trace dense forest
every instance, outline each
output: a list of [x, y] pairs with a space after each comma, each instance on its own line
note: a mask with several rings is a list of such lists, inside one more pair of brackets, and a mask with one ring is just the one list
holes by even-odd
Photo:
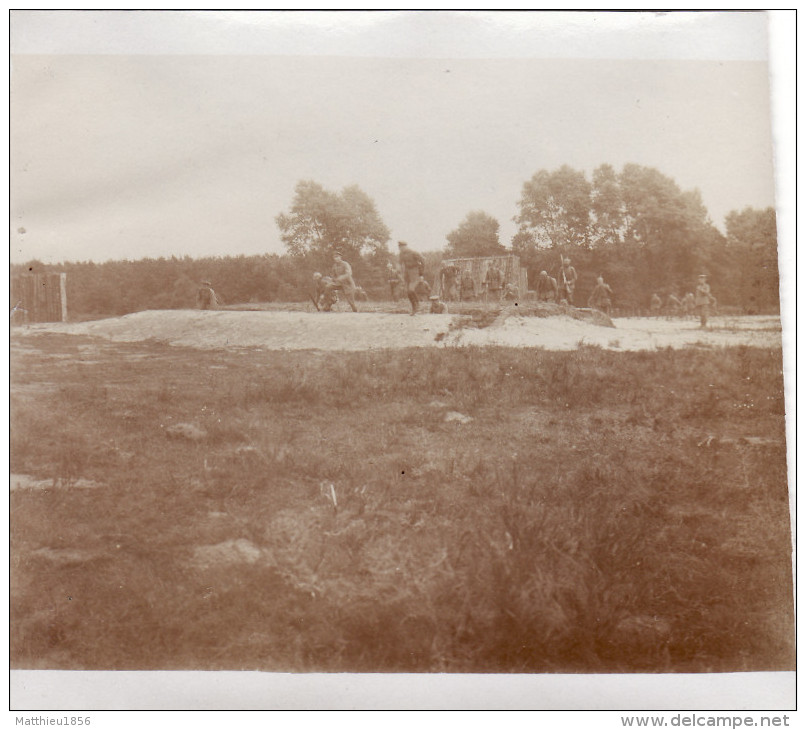
[[[427, 278], [435, 280], [442, 258], [516, 253], [528, 270], [530, 287], [542, 269], [556, 276], [562, 256], [569, 256], [579, 275], [579, 302], [601, 275], [614, 290], [614, 307], [624, 312], [647, 310], [652, 293], [683, 295], [694, 288], [698, 273], [706, 272], [718, 303], [749, 313], [779, 311], [776, 219], [774, 208], [734, 210], [725, 217], [725, 235], [711, 221], [697, 191], [682, 191], [673, 180], [654, 169], [628, 164], [619, 173], [611, 165], [601, 165], [589, 177], [565, 165], [554, 171], [541, 170], [524, 183], [515, 221], [519, 227], [509, 246], [499, 240], [499, 221], [482, 211], [472, 211], [447, 235], [444, 250], [425, 252]], [[117, 315], [143, 310], [194, 307], [199, 282], [209, 279], [224, 305], [263, 302], [300, 302], [308, 299], [313, 271], [328, 272], [333, 251], [339, 250], [352, 265], [356, 282], [364, 288], [371, 300], [387, 298], [387, 264], [396, 260], [397, 247], [390, 245], [390, 234], [371, 198], [355, 185], [334, 194], [313, 181], [299, 181], [290, 210], [277, 215], [276, 222], [287, 252], [281, 255], [165, 258], [130, 261], [41, 263], [37, 261], [11, 266], [11, 275], [66, 271], [70, 319]]]

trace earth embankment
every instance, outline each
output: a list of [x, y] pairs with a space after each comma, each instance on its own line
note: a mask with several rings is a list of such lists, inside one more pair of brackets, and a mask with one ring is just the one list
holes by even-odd
[[693, 319], [627, 318], [614, 320], [615, 327], [604, 327], [564, 315], [537, 317], [503, 313], [489, 323], [480, 323], [465, 315], [410, 315], [388, 313], [239, 311], [159, 310], [139, 312], [120, 317], [76, 323], [47, 323], [26, 325], [13, 330], [22, 334], [53, 332], [98, 337], [121, 342], [134, 342], [152, 339], [176, 345], [205, 349], [246, 347], [273, 350], [310, 349], [344, 351], [414, 347], [486, 346], [535, 347], [553, 350], [573, 350], [584, 344], [615, 350], [647, 350], [693, 346], [716, 347], [737, 345], [776, 347], [781, 345], [781, 319], [771, 316], [714, 318], [705, 330]]

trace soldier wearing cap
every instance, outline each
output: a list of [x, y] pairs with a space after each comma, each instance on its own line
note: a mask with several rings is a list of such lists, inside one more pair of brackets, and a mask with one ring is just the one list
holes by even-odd
[[397, 301], [398, 297], [398, 288], [403, 282], [403, 280], [398, 269], [391, 263], [387, 263], [387, 280], [390, 288], [390, 292], [392, 301]]
[[562, 261], [562, 265], [558, 279], [561, 283], [559, 293], [559, 298], [566, 301], [569, 305], [573, 306], [574, 292], [577, 280], [577, 273], [575, 269], [571, 264], [570, 258], [565, 257]]
[[457, 282], [459, 275], [459, 269], [455, 264], [449, 263], [443, 263], [440, 270], [440, 291], [445, 300], [455, 301], [458, 297], [457, 288]]
[[358, 312], [355, 302], [356, 285], [353, 279], [351, 265], [343, 259], [340, 251], [336, 251], [333, 257], [334, 261], [333, 268], [333, 278], [336, 289], [342, 291], [353, 312]]
[[683, 312], [686, 317], [692, 316], [695, 314], [696, 308], [695, 298], [693, 292], [688, 292], [681, 301], [682, 308]]
[[448, 309], [446, 303], [440, 300], [439, 295], [432, 295], [429, 297], [430, 303], [430, 313], [435, 314], [444, 314], [448, 313]]
[[197, 292], [197, 297], [196, 299], [198, 308], [204, 310], [216, 308], [217, 298], [212, 286], [211, 282], [207, 280], [203, 280]]
[[667, 310], [667, 318], [679, 315], [682, 307], [682, 302], [675, 292], [670, 292], [667, 298], [666, 308]]
[[588, 306], [605, 312], [609, 315], [611, 310], [611, 300], [612, 290], [610, 286], [604, 282], [603, 277], [599, 276], [597, 279], [597, 283], [590, 295], [588, 302]]
[[471, 269], [467, 268], [461, 272], [459, 285], [460, 295], [459, 294], [460, 301], [475, 299], [476, 295], [476, 284]]
[[696, 312], [700, 319], [700, 326], [704, 329], [707, 325], [710, 305], [714, 299], [711, 294], [710, 287], [707, 282], [707, 275], [703, 273], [698, 276], [698, 284], [694, 293], [695, 307]]
[[510, 282], [505, 285], [503, 292], [503, 299], [507, 301], [513, 301], [517, 300], [519, 296], [518, 287], [511, 282]]
[[415, 315], [418, 309], [419, 299], [417, 289], [423, 276], [425, 263], [423, 257], [418, 253], [409, 248], [408, 244], [402, 240], [398, 242], [400, 267], [407, 289], [407, 296], [410, 302], [412, 308], [411, 315]]
[[491, 294], [494, 299], [499, 299], [500, 301], [503, 284], [503, 273], [493, 261], [488, 268], [485, 276], [484, 285], [485, 285], [487, 294]]
[[656, 316], [660, 315], [662, 307], [662, 299], [656, 291], [651, 297], [650, 306], [651, 315]]
[[314, 295], [313, 297], [317, 307], [323, 311], [330, 312], [334, 303], [338, 300], [335, 293], [335, 284], [333, 280], [330, 276], [324, 276], [319, 272], [313, 273], [314, 285]]
[[558, 286], [555, 278], [548, 275], [547, 271], [542, 270], [538, 278], [536, 291], [538, 301], [547, 302], [556, 302], [558, 293]]

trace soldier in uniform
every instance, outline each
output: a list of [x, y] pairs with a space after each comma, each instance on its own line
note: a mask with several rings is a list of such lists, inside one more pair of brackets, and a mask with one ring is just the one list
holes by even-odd
[[673, 292], [668, 295], [667, 300], [667, 317], [671, 318], [670, 317], [679, 315], [681, 308], [681, 302], [679, 298]]
[[424, 259], [420, 254], [410, 249], [407, 243], [403, 241], [398, 241], [400, 266], [407, 289], [407, 296], [410, 302], [412, 309], [411, 315], [415, 315], [418, 309], [419, 299], [417, 291], [417, 287], [420, 281], [423, 277], [424, 269]]
[[432, 295], [429, 297], [430, 303], [430, 313], [435, 314], [443, 314], [448, 313], [448, 309], [446, 303], [441, 301], [438, 295]]
[[473, 278], [472, 271], [469, 269], [465, 269], [461, 274], [459, 289], [460, 289], [460, 301], [464, 301], [476, 298], [476, 291], [475, 282]]
[[350, 264], [342, 259], [341, 253], [337, 251], [334, 255], [333, 274], [333, 278], [335, 286], [338, 290], [342, 291], [353, 312], [358, 312], [355, 302], [355, 296], [356, 286], [352, 276], [352, 270]]
[[512, 283], [510, 282], [505, 285], [503, 293], [503, 298], [507, 301], [514, 301], [518, 299], [519, 295], [518, 288]]
[[415, 291], [418, 298], [418, 302], [426, 299], [430, 299], [431, 295], [431, 287], [428, 283], [424, 276], [420, 276], [415, 287]]
[[318, 272], [313, 273], [314, 285], [314, 293], [313, 298], [318, 309], [328, 312], [332, 311], [332, 306], [337, 300], [335, 289], [336, 289], [334, 280], [329, 276], [324, 276]]
[[203, 310], [212, 309], [216, 309], [217, 301], [217, 297], [213, 289], [210, 281], [205, 280], [201, 282], [198, 290], [196, 299], [198, 308]]
[[659, 316], [661, 312], [662, 306], [662, 302], [661, 298], [657, 293], [653, 293], [650, 304], [650, 311], [653, 316]]
[[559, 287], [559, 297], [561, 301], [566, 301], [569, 305], [573, 306], [574, 292], [577, 280], [577, 272], [571, 264], [570, 258], [565, 257], [562, 261], [560, 272], [558, 279]]
[[392, 301], [397, 301], [398, 297], [398, 290], [403, 281], [399, 271], [393, 264], [389, 263], [387, 265], [387, 280], [390, 287], [390, 292]]
[[440, 272], [440, 289], [442, 296], [445, 300], [456, 301], [458, 296], [457, 291], [457, 282], [459, 275], [459, 270], [457, 266], [453, 264], [443, 263]]
[[698, 278], [698, 284], [694, 293], [696, 312], [700, 319], [700, 326], [704, 329], [707, 325], [707, 321], [709, 313], [709, 309], [714, 299], [711, 294], [710, 287], [707, 282], [707, 274], [701, 274]]
[[544, 270], [540, 272], [537, 283], [537, 300], [543, 302], [556, 302], [558, 294], [558, 286], [555, 278], [548, 275], [547, 271]]
[[603, 277], [599, 276], [597, 279], [597, 283], [590, 295], [588, 302], [588, 306], [605, 312], [609, 315], [611, 310], [611, 300], [612, 290], [610, 286], [604, 282]]
[[696, 307], [694, 294], [692, 292], [688, 292], [683, 298], [681, 303], [684, 315], [687, 317], [694, 315]]
[[487, 270], [484, 283], [486, 288], [486, 293], [492, 296], [493, 300], [500, 300], [501, 296], [503, 280], [503, 274], [493, 261], [490, 265]]

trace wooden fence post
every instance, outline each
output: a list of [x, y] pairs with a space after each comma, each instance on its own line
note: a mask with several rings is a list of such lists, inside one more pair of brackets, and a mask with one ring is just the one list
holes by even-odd
[[61, 322], [67, 322], [67, 303], [66, 280], [66, 273], [63, 272], [59, 274], [60, 282], [60, 290], [61, 312]]

